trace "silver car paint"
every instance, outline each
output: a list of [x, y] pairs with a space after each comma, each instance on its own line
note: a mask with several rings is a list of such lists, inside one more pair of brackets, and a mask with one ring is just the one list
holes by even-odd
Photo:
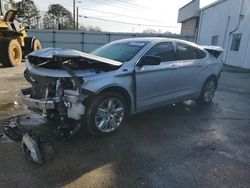
[[[222, 64], [216, 58], [211, 55], [201, 47], [195, 44], [188, 42], [175, 39], [155, 38], [140, 38], [138, 39], [126, 39], [122, 41], [148, 41], [148, 44], [132, 59], [128, 62], [125, 62], [118, 70], [101, 73], [97, 73], [87, 70], [80, 71], [75, 71], [76, 75], [83, 78], [84, 80], [83, 88], [97, 94], [106, 89], [113, 87], [117, 87], [122, 88], [127, 91], [131, 99], [131, 114], [175, 102], [190, 99], [197, 99], [207, 78], [212, 75], [218, 77], [222, 69]], [[174, 45], [176, 42], [183, 43], [196, 47], [202, 50], [207, 54], [206, 58], [197, 60], [176, 61], [168, 62], [163, 62], [157, 66], [146, 66], [140, 67], [136, 66], [140, 59], [151, 47], [160, 42], [173, 42]], [[60, 77], [71, 77], [65, 70], [50, 70], [34, 66], [27, 62], [25, 63], [30, 72], [41, 76]], [[117, 41], [113, 43], [120, 42], [121, 41]]]

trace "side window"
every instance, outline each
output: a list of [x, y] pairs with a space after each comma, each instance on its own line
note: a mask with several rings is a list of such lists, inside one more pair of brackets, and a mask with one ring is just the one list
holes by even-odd
[[201, 59], [206, 57], [206, 53], [200, 50], [199, 49], [189, 45], [181, 43], [177, 43], [176, 45], [177, 57], [178, 60], [184, 60], [197, 59]]
[[218, 45], [218, 42], [219, 36], [212, 36], [211, 45], [216, 45], [214, 46]]
[[159, 43], [152, 47], [145, 55], [149, 55], [158, 56], [162, 58], [162, 62], [171, 61], [175, 61], [176, 59], [176, 55], [173, 47], [172, 42], [166, 42], [162, 43]]
[[242, 34], [240, 33], [238, 34], [233, 34], [233, 37], [230, 50], [233, 51], [239, 51], [240, 44], [241, 42], [241, 38]]
[[203, 51], [197, 48], [196, 51], [197, 49], [198, 54], [198, 58], [196, 59], [201, 59], [205, 58], [207, 54]]

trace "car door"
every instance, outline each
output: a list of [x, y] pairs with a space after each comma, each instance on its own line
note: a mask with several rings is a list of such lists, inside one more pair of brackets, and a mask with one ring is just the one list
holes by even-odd
[[194, 97], [200, 92], [200, 88], [198, 87], [200, 78], [202, 77], [202, 71], [207, 64], [207, 60], [204, 58], [208, 55], [207, 54], [198, 48], [188, 44], [179, 42], [174, 43], [174, 44], [177, 56], [177, 60], [174, 65], [178, 70], [177, 73], [178, 77], [179, 77], [183, 78], [177, 82], [176, 83], [176, 88], [178, 89], [176, 92], [177, 96], [185, 98], [190, 98]]
[[136, 66], [135, 69], [136, 91], [137, 111], [140, 111], [158, 106], [167, 101], [173, 97], [176, 90], [176, 86], [175, 82], [179, 79], [175, 76], [177, 71], [178, 71], [175, 66], [176, 56], [172, 42], [162, 42], [155, 45], [146, 52], [144, 56], [152, 55], [154, 56], [158, 56], [162, 58], [162, 62], [158, 65], [152, 65]]

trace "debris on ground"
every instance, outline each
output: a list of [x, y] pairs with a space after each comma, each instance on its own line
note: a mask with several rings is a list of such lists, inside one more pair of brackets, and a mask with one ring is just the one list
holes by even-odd
[[20, 126], [19, 119], [19, 117], [15, 117], [9, 120], [5, 121], [4, 132], [6, 136], [15, 141], [21, 141], [23, 136], [24, 136], [25, 132]]
[[31, 161], [33, 161], [39, 164], [41, 164], [43, 163], [43, 159], [42, 155], [40, 151], [39, 144], [39, 137], [32, 135], [31, 135], [28, 133], [27, 133], [23, 136], [22, 140], [21, 145], [27, 159]]
[[31, 130], [27, 130], [22, 126], [20, 121], [20, 117], [15, 117], [5, 121], [4, 132], [5, 135], [12, 140], [16, 141], [21, 142], [21, 146], [25, 154], [25, 156], [28, 160], [39, 164], [43, 164], [44, 162], [52, 159], [55, 154], [55, 151], [53, 146], [47, 140], [43, 138], [39, 135]]
[[55, 129], [53, 131], [53, 136], [58, 139], [64, 141], [66, 141], [72, 138], [78, 131], [81, 127], [81, 123], [72, 122], [68, 120], [69, 121], [64, 121], [62, 120], [60, 125]]

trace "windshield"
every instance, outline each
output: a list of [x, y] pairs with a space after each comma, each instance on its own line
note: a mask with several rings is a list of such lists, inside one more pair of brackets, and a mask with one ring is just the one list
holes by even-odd
[[1, 2], [1, 14], [0, 15], [4, 16], [6, 12], [10, 10], [12, 7], [12, 6], [9, 0], [0, 0]]
[[109, 44], [102, 47], [91, 53], [93, 54], [102, 57], [118, 61], [122, 62], [126, 62], [131, 60], [146, 44], [146, 42], [122, 42], [124, 43], [119, 43]]

